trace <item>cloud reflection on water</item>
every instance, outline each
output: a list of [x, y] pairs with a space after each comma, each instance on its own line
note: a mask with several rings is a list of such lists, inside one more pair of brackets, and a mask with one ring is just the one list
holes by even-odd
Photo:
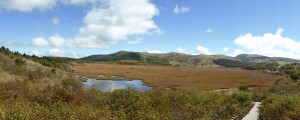
[[153, 88], [146, 85], [140, 80], [134, 80], [130, 81], [120, 80], [116, 81], [110, 80], [98, 80], [89, 78], [88, 77], [87, 82], [84, 82], [84, 86], [87, 88], [91, 88], [94, 84], [100, 91], [107, 92], [119, 89], [135, 89], [140, 91], [144, 91], [152, 89]]

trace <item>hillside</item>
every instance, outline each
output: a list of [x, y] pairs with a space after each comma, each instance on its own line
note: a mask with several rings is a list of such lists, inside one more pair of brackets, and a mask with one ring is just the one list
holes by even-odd
[[67, 59], [62, 58], [48, 57], [38, 57], [34, 55], [32, 56], [11, 51], [7, 48], [2, 47], [1, 49], [0, 47], [0, 82], [7, 82], [21, 80], [21, 81], [28, 80], [33, 81], [38, 84], [39, 84], [39, 87], [56, 83], [60, 83], [61, 81], [59, 80], [71, 77], [65, 70], [68, 69], [63, 63], [66, 63]]
[[136, 52], [120, 51], [115, 53], [106, 55], [94, 55], [82, 58], [81, 60], [94, 61], [116, 61], [120, 63], [125, 64], [131, 63], [132, 64], [136, 63], [137, 64], [157, 64], [161, 65], [184, 66], [190, 66], [213, 67], [217, 67], [221, 66], [232, 67], [243, 67], [249, 64], [256, 63], [263, 63], [267, 62], [269, 63], [273, 62], [282, 63], [287, 63], [300, 62], [300, 60], [290, 59], [291, 58], [273, 57], [269, 57], [260, 55], [248, 54], [242, 54], [235, 57], [228, 56], [224, 55], [192, 55], [172, 52], [170, 53], [160, 54], [156, 54], [144, 52]]
[[277, 57], [269, 57], [261, 55], [253, 54], [242, 54], [237, 56], [236, 57], [236, 58], [244, 62], [256, 63], [271, 62], [285, 63], [300, 62], [300, 60], [293, 59], [289, 58]]
[[237, 60], [234, 58], [229, 56], [221, 55], [191, 55], [179, 53], [174, 53], [174, 52], [163, 54], [156, 54], [144, 52], [136, 52], [120, 51], [115, 53], [106, 55], [92, 55], [87, 57], [81, 58], [81, 60], [92, 61], [116, 61], [120, 63], [124, 63], [125, 64], [130, 62], [132, 65], [133, 63], [140, 64], [152, 64], [163, 65], [184, 66], [218, 66], [212, 61], [216, 59], [220, 59]]
[[104, 61], [119, 60], [142, 60], [142, 57], [140, 53], [136, 52], [118, 51], [120, 52], [118, 52], [106, 55], [94, 55], [82, 58], [82, 60], [95, 61]]

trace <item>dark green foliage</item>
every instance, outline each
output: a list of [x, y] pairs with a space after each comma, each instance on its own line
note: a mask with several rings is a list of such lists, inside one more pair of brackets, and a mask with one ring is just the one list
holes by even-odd
[[300, 79], [300, 70], [298, 66], [299, 66], [298, 63], [291, 63], [293, 64], [288, 64], [280, 67], [279, 70], [280, 73], [288, 75], [293, 81], [298, 81], [296, 80]]
[[119, 51], [119, 52], [111, 54], [105, 55], [94, 55], [83, 58], [82, 59], [82, 60], [95, 61], [105, 61], [114, 62], [119, 64], [134, 65], [138, 65], [142, 64], [147, 65], [170, 65], [168, 60], [166, 59], [155, 56], [151, 56], [143, 57], [141, 53], [135, 52]]
[[34, 55], [32, 57], [30, 56], [26, 56], [27, 59], [30, 59], [43, 65], [48, 67], [55, 68], [63, 68], [63, 64], [68, 63], [73, 60], [77, 60], [75, 59], [68, 58], [56, 57], [38, 57]]
[[270, 93], [281, 94], [295, 94], [300, 92], [300, 84], [296, 83], [293, 83], [291, 79], [287, 77], [281, 77], [277, 79], [275, 83], [269, 90]]
[[272, 62], [274, 63], [253, 63], [243, 67], [245, 68], [243, 69], [254, 70], [258, 70], [269, 71], [274, 72], [272, 71], [277, 71], [279, 66], [279, 64], [277, 63]]
[[276, 57], [269, 57], [260, 55], [252, 54], [242, 54], [235, 57], [236, 58], [244, 62], [255, 63], [265, 63], [280, 62], [300, 62], [300, 60], [292, 59], [288, 58]]
[[[278, 78], [274, 85], [269, 90], [270, 94], [266, 94], [260, 99], [262, 100], [262, 104], [259, 111], [260, 115], [260, 119], [265, 120], [271, 120], [269, 119], [276, 120], [284, 120], [282, 119], [291, 120], [299, 120], [300, 118], [300, 96], [299, 98], [300, 92], [300, 82], [294, 82], [287, 76], [285, 77], [282, 77]], [[288, 65], [284, 67], [287, 67], [291, 65]]]
[[56, 74], [56, 70], [57, 69], [53, 68], [51, 70], [52, 73]]
[[242, 103], [242, 105], [246, 105], [245, 106], [250, 104], [251, 102], [251, 97], [249, 93], [245, 92], [237, 92], [233, 94], [233, 98], [235, 99], [240, 103]]
[[294, 70], [290, 72], [290, 78], [294, 81], [298, 81], [296, 80], [300, 79], [300, 71], [298, 70], [299, 71]]
[[21, 58], [17, 58], [16, 60], [15, 58], [15, 64], [21, 66], [25, 65], [26, 64], [26, 60], [25, 60]]
[[300, 118], [300, 98], [299, 96], [287, 95], [270, 95], [267, 97], [262, 102], [262, 104], [260, 108], [259, 107], [260, 119], [265, 120], [299, 120]]
[[239, 85], [239, 90], [242, 91], [246, 92], [249, 91], [249, 86], [247, 85], [241, 85], [240, 87]]
[[1, 47], [0, 50], [0, 52], [2, 52], [6, 55], [12, 58], [16, 58], [16, 64], [20, 65], [24, 65], [22, 60], [20, 59], [26, 59], [24, 58], [31, 60], [35, 62], [37, 62], [45, 66], [53, 68], [62, 68], [64, 67], [63, 64], [68, 63], [71, 61], [75, 61], [76, 59], [71, 58], [55, 57], [39, 57], [35, 55], [29, 56], [31, 55], [27, 55], [24, 53], [22, 54], [18, 52], [13, 52], [8, 49], [9, 48]]
[[137, 52], [133, 52], [119, 51], [119, 52], [107, 55], [94, 55], [82, 58], [82, 60], [93, 61], [111, 61], [126, 60], [142, 60], [142, 58], [141, 54]]
[[168, 60], [166, 59], [153, 56], [150, 56], [146, 58], [146, 62], [149, 64], [158, 65], [170, 65]]
[[218, 60], [213, 60], [214, 63], [220, 65], [220, 66], [231, 67], [243, 67], [249, 64], [247, 64], [247, 63], [235, 60], [221, 59], [216, 59]]

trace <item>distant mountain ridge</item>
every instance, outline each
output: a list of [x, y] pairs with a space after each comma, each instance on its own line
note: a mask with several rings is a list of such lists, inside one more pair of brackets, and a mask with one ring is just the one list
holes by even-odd
[[142, 60], [142, 57], [140, 53], [136, 52], [120, 51], [115, 53], [104, 55], [92, 55], [87, 57], [81, 58], [82, 60], [97, 61], [103, 61], [118, 60]]
[[104, 55], [92, 55], [87, 57], [81, 58], [81, 60], [92, 61], [115, 61], [124, 62], [124, 61], [133, 63], [138, 64], [157, 64], [179, 66], [210, 66], [214, 67], [219, 66], [236, 66], [236, 67], [244, 65], [251, 63], [259, 63], [270, 62], [285, 63], [300, 62], [300, 60], [293, 59], [289, 58], [277, 57], [269, 57], [261, 55], [251, 54], [242, 54], [235, 57], [228, 56], [224, 55], [192, 55], [180, 53], [171, 52], [171, 53], [158, 54], [143, 52], [120, 51], [115, 53]]
[[261, 55], [253, 54], [243, 54], [236, 56], [236, 58], [241, 60], [245, 62], [255, 63], [270, 62], [300, 62], [300, 60], [288, 58], [280, 57], [269, 57]]

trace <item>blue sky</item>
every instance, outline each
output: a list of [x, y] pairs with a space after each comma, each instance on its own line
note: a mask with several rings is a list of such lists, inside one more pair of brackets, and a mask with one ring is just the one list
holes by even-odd
[[270, 56], [290, 57], [300, 59], [300, 13], [300, 0], [228, 0], [224, 1], [218, 0], [38, 0], [27, 2], [23, 0], [5, 0], [0, 2], [0, 45], [8, 47], [13, 50], [41, 56], [56, 56], [79, 57], [95, 54], [103, 54], [112, 53], [121, 50], [158, 53], [173, 52], [179, 52], [189, 54], [222, 54], [234, 56], [242, 53], [259, 54]]

